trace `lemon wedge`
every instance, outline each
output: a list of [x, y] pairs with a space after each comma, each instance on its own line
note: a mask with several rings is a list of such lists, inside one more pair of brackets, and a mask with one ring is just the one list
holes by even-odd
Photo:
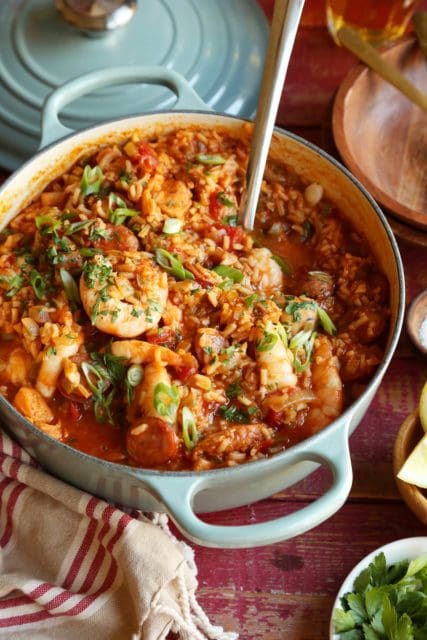
[[423, 431], [427, 433], [427, 381], [423, 387], [420, 397], [419, 404], [419, 416]]
[[413, 450], [405, 462], [397, 475], [398, 478], [403, 481], [417, 486], [423, 488], [427, 488], [427, 432]]

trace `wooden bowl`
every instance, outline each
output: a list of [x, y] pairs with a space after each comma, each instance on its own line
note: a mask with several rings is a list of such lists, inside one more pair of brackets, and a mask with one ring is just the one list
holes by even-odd
[[[427, 114], [374, 72], [360, 63], [351, 70], [342, 83], [335, 98], [332, 117], [333, 133], [336, 145], [346, 165], [381, 205], [401, 221], [427, 232]], [[382, 55], [386, 60], [400, 69], [420, 90], [427, 91], [427, 63], [422, 51], [413, 37], [409, 36], [383, 51]]]
[[418, 409], [407, 417], [400, 428], [395, 441], [393, 455], [393, 466], [396, 483], [399, 491], [403, 499], [411, 510], [423, 524], [427, 525], [427, 491], [405, 482], [396, 477], [406, 459], [424, 434], [419, 418]]

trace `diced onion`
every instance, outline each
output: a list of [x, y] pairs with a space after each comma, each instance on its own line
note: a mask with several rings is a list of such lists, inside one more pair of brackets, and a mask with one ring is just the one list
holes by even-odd
[[307, 186], [304, 192], [304, 197], [308, 204], [314, 207], [319, 203], [323, 196], [323, 187], [318, 183], [314, 182]]
[[298, 390], [289, 395], [286, 393], [273, 393], [266, 397], [262, 405], [274, 411], [279, 412], [293, 405], [301, 403], [308, 403], [312, 402], [317, 398], [313, 392], [305, 390]]
[[176, 234], [180, 232], [182, 227], [182, 221], [178, 219], [174, 218], [170, 218], [165, 221], [162, 231], [167, 235], [172, 235]]

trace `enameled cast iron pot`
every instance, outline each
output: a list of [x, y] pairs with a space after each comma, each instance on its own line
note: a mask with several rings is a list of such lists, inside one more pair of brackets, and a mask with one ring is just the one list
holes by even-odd
[[[349, 494], [352, 478], [348, 439], [364, 415], [378, 387], [395, 350], [402, 324], [404, 309], [404, 287], [403, 268], [395, 240], [383, 214], [373, 200], [349, 172], [321, 150], [294, 135], [277, 129], [273, 135], [272, 154], [293, 167], [305, 179], [322, 183], [327, 196], [337, 204], [358, 231], [364, 234], [381, 268], [390, 282], [391, 300], [390, 333], [383, 361], [364, 392], [342, 415], [326, 428], [308, 439], [273, 457], [234, 467], [202, 472], [161, 472], [134, 468], [104, 461], [80, 452], [48, 436], [25, 419], [4, 398], [0, 397], [0, 416], [6, 429], [48, 471], [65, 481], [114, 503], [149, 511], [166, 511], [189, 539], [201, 545], [223, 547], [245, 547], [268, 544], [300, 534], [324, 521], [340, 508]], [[5, 226], [27, 202], [40, 192], [54, 177], [62, 173], [89, 147], [127, 138], [136, 128], [149, 135], [171, 127], [197, 124], [235, 129], [241, 127], [242, 120], [210, 112], [186, 82], [177, 74], [158, 67], [123, 67], [91, 73], [67, 83], [53, 92], [44, 105], [42, 120], [42, 150], [7, 180], [0, 191], [0, 227]], [[58, 114], [65, 105], [89, 91], [114, 84], [137, 81], [168, 86], [177, 96], [176, 111], [139, 115], [106, 123], [75, 133], [67, 129], [59, 122]], [[267, 522], [232, 527], [207, 524], [194, 514], [231, 508], [263, 499], [295, 483], [313, 471], [319, 464], [329, 467], [333, 478], [330, 488], [316, 500], [298, 511]]]

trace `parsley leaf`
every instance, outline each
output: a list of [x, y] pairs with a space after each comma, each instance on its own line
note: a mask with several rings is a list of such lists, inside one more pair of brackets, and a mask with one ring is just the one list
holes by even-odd
[[335, 631], [343, 640], [424, 640], [427, 636], [427, 553], [410, 562], [406, 560], [388, 565], [384, 554], [380, 553], [374, 559], [357, 577], [353, 584], [353, 591], [344, 595], [341, 599], [341, 608], [336, 608], [333, 613], [333, 623]]

